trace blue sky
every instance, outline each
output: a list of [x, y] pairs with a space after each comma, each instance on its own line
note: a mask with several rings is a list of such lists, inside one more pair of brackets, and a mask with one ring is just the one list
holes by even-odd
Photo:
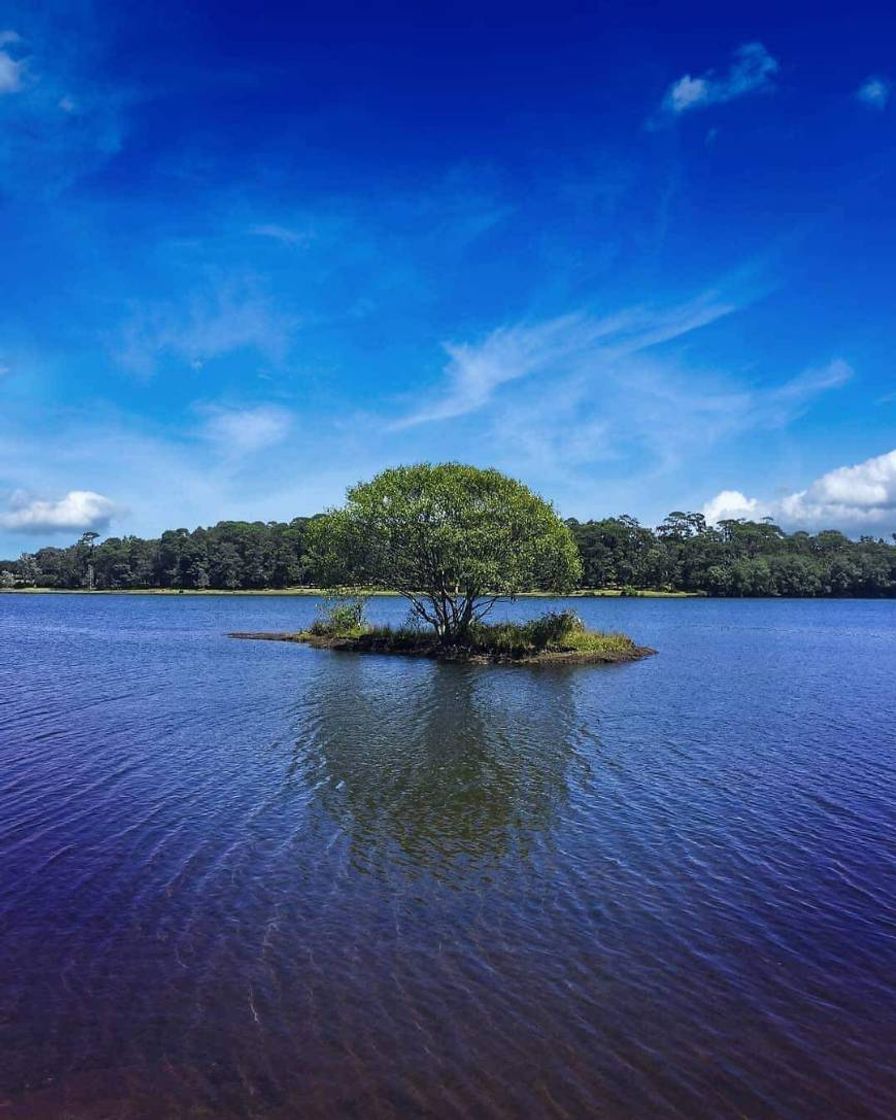
[[146, 535], [226, 518], [287, 519], [339, 501], [346, 485], [397, 462], [454, 458], [508, 470], [578, 517], [630, 512], [653, 524], [673, 507], [777, 518], [790, 528], [835, 525], [852, 533], [896, 531], [896, 218], [896, 12], [889, 6], [629, 4], [587, 5], [145, 5], [5, 5], [0, 24], [0, 555], [73, 539], [85, 528]]

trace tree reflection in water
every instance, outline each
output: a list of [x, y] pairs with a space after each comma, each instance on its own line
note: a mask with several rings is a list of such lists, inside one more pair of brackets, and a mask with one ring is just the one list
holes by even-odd
[[353, 864], [368, 870], [398, 862], [407, 870], [456, 876], [465, 866], [478, 870], [500, 861], [511, 852], [524, 856], [548, 831], [554, 814], [567, 800], [571, 764], [587, 768], [586, 757], [575, 747], [583, 732], [577, 726], [571, 672], [473, 666], [336, 654], [323, 656], [314, 687], [303, 705], [305, 727], [310, 737], [297, 742], [295, 762], [316, 789], [318, 808], [349, 835]]

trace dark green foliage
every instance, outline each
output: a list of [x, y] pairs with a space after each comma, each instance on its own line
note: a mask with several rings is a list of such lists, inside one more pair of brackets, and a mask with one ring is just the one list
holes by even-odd
[[[582, 573], [577, 586], [587, 589], [647, 590], [678, 590], [723, 596], [896, 597], [896, 544], [868, 536], [854, 541], [834, 531], [785, 533], [773, 523], [732, 520], [709, 528], [698, 515], [675, 512], [655, 532], [627, 516], [567, 524], [581, 557]], [[313, 585], [306, 531], [309, 519], [298, 518], [289, 523], [223, 522], [209, 528], [168, 530], [155, 540], [116, 536], [92, 545], [82, 539], [66, 548], [49, 547], [0, 563], [0, 569], [12, 573], [0, 582], [0, 588], [14, 586], [81, 589], [87, 586], [89, 561], [93, 565], [95, 588], [105, 590], [150, 588], [248, 590]], [[553, 590], [548, 579], [536, 585]]]
[[788, 535], [770, 521], [726, 520], [714, 528], [707, 525], [702, 515], [675, 511], [653, 532], [628, 516], [585, 522], [567, 521], [581, 554], [584, 577], [582, 587], [598, 589], [613, 588], [630, 595], [635, 589], [691, 592], [734, 597], [761, 596], [827, 597], [836, 596], [892, 597], [896, 594], [896, 544], [870, 536], [854, 541], [831, 529], [814, 535], [801, 531]]
[[252, 590], [309, 585], [304, 541], [307, 518], [298, 518], [288, 523], [227, 521], [208, 528], [166, 530], [158, 540], [114, 536], [92, 547], [84, 539], [65, 549], [46, 547], [33, 554], [25, 554], [12, 567], [20, 585], [73, 589], [86, 587], [88, 558], [93, 566], [95, 588], [102, 590], [121, 590], [145, 588]]
[[357, 596], [340, 597], [327, 600], [319, 615], [310, 626], [310, 632], [318, 636], [329, 637], [351, 634], [360, 632], [363, 626], [364, 600]]
[[560, 612], [550, 612], [526, 623], [496, 622], [490, 624], [478, 623], [471, 627], [471, 640], [474, 646], [481, 650], [504, 656], [518, 657], [552, 648], [564, 648], [569, 637], [574, 633], [584, 631], [584, 624], [573, 611], [567, 610]]
[[585, 624], [574, 611], [568, 609], [561, 611], [548, 612], [520, 626], [528, 642], [536, 649], [543, 649], [561, 643], [572, 634], [585, 630]]
[[578, 552], [569, 530], [549, 504], [518, 481], [495, 471], [452, 462], [392, 468], [348, 490], [344, 507], [330, 511], [308, 528], [314, 570], [324, 586], [377, 588], [397, 591], [409, 601], [414, 618], [433, 627], [443, 642], [451, 644], [488, 613], [497, 602], [535, 589], [572, 590], [581, 576]]

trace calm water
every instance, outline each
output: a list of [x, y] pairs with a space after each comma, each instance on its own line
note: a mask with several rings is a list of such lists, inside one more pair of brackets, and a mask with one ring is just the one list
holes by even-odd
[[[4, 1117], [338, 1117], [893, 1118], [896, 1106], [896, 602], [577, 601], [589, 623], [626, 630], [662, 652], [644, 663], [612, 668], [471, 668], [228, 640], [225, 631], [297, 628], [316, 608], [303, 598], [0, 597], [0, 1114]], [[398, 616], [400, 604], [385, 600], [376, 612]]]

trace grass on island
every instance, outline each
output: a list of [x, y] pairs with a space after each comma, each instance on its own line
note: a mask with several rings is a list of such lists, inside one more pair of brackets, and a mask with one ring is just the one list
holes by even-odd
[[550, 612], [524, 623], [507, 621], [472, 624], [464, 635], [451, 643], [442, 642], [432, 631], [416, 625], [392, 626], [366, 624], [359, 603], [333, 605], [305, 631], [280, 635], [233, 635], [245, 637], [267, 637], [304, 642], [318, 647], [363, 652], [415, 654], [453, 660], [524, 662], [557, 660], [607, 662], [635, 660], [655, 651], [639, 646], [626, 634], [588, 630], [573, 610]]

